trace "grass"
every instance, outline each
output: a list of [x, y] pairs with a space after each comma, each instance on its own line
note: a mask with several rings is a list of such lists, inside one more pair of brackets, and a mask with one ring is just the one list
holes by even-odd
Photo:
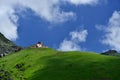
[[3, 68], [11, 73], [11, 78], [14, 80], [120, 80], [120, 76], [119, 78], [120, 72], [120, 59], [119, 57], [107, 56], [102, 55], [91, 52], [76, 52], [78, 51], [70, 52], [64, 52], [56, 51], [52, 49], [47, 48], [35, 49], [29, 48], [19, 52], [11, 54], [5, 57], [0, 59], [0, 65], [4, 67]]

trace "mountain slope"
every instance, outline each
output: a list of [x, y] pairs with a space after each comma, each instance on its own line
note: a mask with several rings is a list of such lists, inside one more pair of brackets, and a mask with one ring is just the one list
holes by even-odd
[[13, 42], [4, 37], [4, 35], [0, 33], [0, 45], [15, 45]]
[[[29, 48], [19, 52], [11, 54], [7, 56], [0, 59], [0, 70], [2, 70], [2, 72], [0, 72], [2, 75], [0, 80], [6, 80], [2, 78], [6, 78], [6, 77], [12, 80], [120, 80], [120, 76], [119, 78], [120, 72], [120, 57], [106, 56], [94, 53], [88, 52], [62, 52], [56, 51], [52, 49], [46, 48]], [[6, 74], [7, 71], [7, 76], [5, 76]]]
[[2, 57], [10, 53], [15, 52], [15, 50], [19, 47], [16, 45], [11, 41], [4, 37], [5, 36], [0, 33], [0, 57]]

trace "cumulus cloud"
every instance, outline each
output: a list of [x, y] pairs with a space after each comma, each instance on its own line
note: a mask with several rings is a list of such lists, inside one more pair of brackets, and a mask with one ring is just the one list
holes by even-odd
[[88, 34], [87, 30], [84, 30], [80, 31], [76, 31], [70, 32], [71, 39], [69, 41], [68, 39], [64, 39], [62, 43], [60, 45], [58, 50], [65, 51], [77, 51], [82, 50], [82, 49], [79, 44], [79, 43], [84, 42], [85, 42]]
[[[75, 5], [81, 5], [81, 4], [85, 5], [89, 5], [98, 3], [98, 0], [28, 0], [30, 1], [26, 0], [0, 0], [0, 32], [4, 34], [8, 39], [14, 40], [18, 38], [18, 34], [17, 32], [18, 26], [17, 28], [18, 23], [17, 23], [19, 18], [20, 17], [15, 14], [16, 12], [15, 8], [22, 10], [23, 8], [23, 10], [28, 8], [32, 10], [35, 14], [36, 15], [41, 18], [51, 23], [61, 23], [69, 20], [74, 18], [75, 17], [75, 13], [71, 11], [66, 12], [62, 10], [61, 6], [62, 6], [61, 4], [65, 3], [69, 3]], [[18, 6], [19, 4], [19, 8], [17, 8]], [[17, 11], [19, 11], [18, 9]]]
[[12, 8], [10, 4], [8, 0], [8, 2], [6, 1], [1, 0], [0, 3], [0, 32], [6, 36], [8, 38], [12, 40], [14, 40], [18, 37], [17, 34], [17, 26], [16, 28], [17, 24], [18, 23], [16, 23], [18, 19], [18, 17], [14, 14], [15, 12], [13, 8], [13, 6]]
[[47, 21], [56, 23], [57, 22], [62, 22], [66, 21], [75, 16], [76, 15], [72, 12], [68, 12], [62, 11], [62, 9], [60, 7], [60, 0], [30, 0], [28, 1], [22, 0], [18, 3], [20, 3], [24, 6], [28, 8], [29, 8], [34, 11], [36, 15], [37, 15], [43, 19], [47, 20]]
[[[102, 41], [103, 44], [109, 45], [112, 49], [116, 49], [116, 50], [120, 51], [120, 11], [115, 11], [112, 16], [109, 20], [108, 24], [106, 26], [104, 25], [106, 27], [105, 30], [106, 33]], [[100, 24], [100, 26], [101, 26], [101, 25]]]

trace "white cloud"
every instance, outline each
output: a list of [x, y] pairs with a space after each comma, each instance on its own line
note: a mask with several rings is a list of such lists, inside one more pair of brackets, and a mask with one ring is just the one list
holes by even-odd
[[60, 44], [60, 48], [57, 50], [66, 51], [77, 51], [81, 50], [80, 46], [78, 45], [74, 42], [70, 40], [65, 40], [67, 39], [63, 40], [64, 41]]
[[0, 1], [0, 32], [6, 36], [8, 38], [12, 40], [14, 40], [18, 37], [17, 34], [17, 26], [16, 28], [17, 24], [18, 23], [16, 23], [18, 19], [19, 18], [15, 15], [14, 14], [15, 11], [14, 10], [9, 4], [9, 3], [4, 1]]
[[108, 24], [104, 27], [106, 27], [105, 30], [106, 33], [103, 40], [102, 41], [103, 44], [109, 45], [112, 49], [116, 49], [116, 50], [120, 51], [120, 11], [115, 11], [112, 16], [109, 20]]
[[69, 20], [74, 18], [75, 17], [75, 13], [71, 11], [66, 12], [62, 10], [60, 6], [62, 6], [61, 4], [65, 3], [69, 3], [75, 5], [81, 5], [81, 4], [85, 5], [89, 5], [98, 3], [98, 0], [28, 0], [30, 1], [26, 0], [0, 0], [0, 32], [4, 34], [8, 39], [14, 40], [18, 38], [17, 28], [18, 30], [17, 24], [19, 17], [20, 16], [15, 15], [15, 8], [18, 7], [19, 7], [18, 9], [22, 10], [23, 8], [23, 10], [27, 8], [31, 9], [36, 15], [45, 20], [51, 23], [61, 23]]
[[87, 30], [82, 30], [84, 31], [74, 31], [70, 33], [71, 37], [71, 40], [76, 41], [85, 42], [86, 41], [87, 33], [88, 35]]
[[77, 5], [95, 5], [99, 3], [99, 0], [65, 0], [72, 4]]
[[77, 51], [82, 50], [82, 49], [79, 44], [79, 43], [84, 42], [85, 42], [88, 34], [87, 30], [83, 30], [81, 31], [76, 31], [70, 32], [71, 39], [70, 40], [64, 39], [62, 43], [60, 45], [58, 50], [65, 51]]
[[28, 8], [29, 8], [35, 12], [35, 14], [46, 20], [50, 22], [58, 23], [59, 22], [63, 22], [68, 20], [75, 16], [76, 15], [72, 12], [66, 12], [62, 11], [62, 9], [60, 7], [60, 0], [35, 0], [37, 1], [33, 0], [25, 1], [26, 0], [22, 0], [18, 3], [20, 3], [24, 6]]
[[95, 27], [97, 30], [104, 31], [106, 28], [106, 26], [102, 25], [95, 25]]

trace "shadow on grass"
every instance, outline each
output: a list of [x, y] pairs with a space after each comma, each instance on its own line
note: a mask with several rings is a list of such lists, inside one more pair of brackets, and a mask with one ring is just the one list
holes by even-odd
[[109, 60], [105, 62], [101, 62], [99, 61], [95, 62], [89, 61], [75, 60], [71, 58], [73, 57], [66, 57], [68, 58], [64, 57], [54, 56], [48, 56], [50, 57], [45, 57], [41, 58], [45, 61], [45, 67], [42, 69], [35, 72], [34, 73], [32, 77], [28, 78], [28, 80], [120, 80], [119, 76], [120, 74], [120, 68], [119, 70], [120, 66], [119, 67], [120, 63], [114, 63], [117, 61], [113, 59], [114, 60]]

